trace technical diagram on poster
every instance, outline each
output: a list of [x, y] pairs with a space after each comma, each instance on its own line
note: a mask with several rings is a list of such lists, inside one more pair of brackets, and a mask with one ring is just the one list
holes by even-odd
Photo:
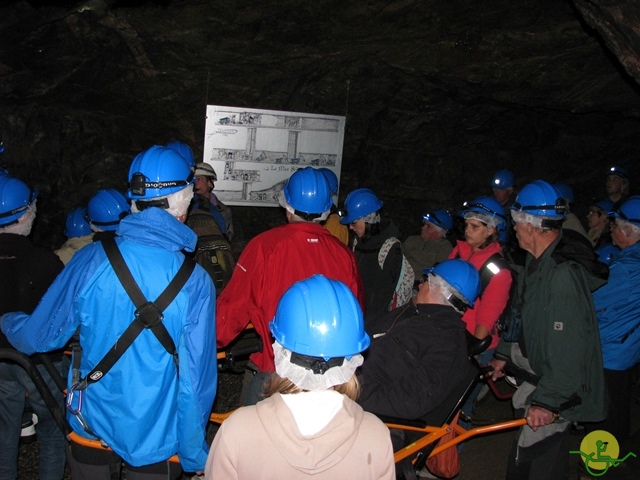
[[208, 105], [204, 147], [204, 161], [212, 165], [216, 172], [215, 193], [226, 205], [253, 206], [279, 206], [278, 199], [284, 183], [295, 170], [311, 166], [317, 168], [323, 167], [331, 169], [339, 178], [340, 174], [345, 124], [345, 117], [314, 114]]

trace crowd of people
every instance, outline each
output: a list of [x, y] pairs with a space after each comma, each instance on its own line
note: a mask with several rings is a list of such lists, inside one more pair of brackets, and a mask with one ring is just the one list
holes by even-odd
[[[512, 171], [500, 169], [490, 181], [493, 195], [479, 195], [454, 212], [440, 207], [424, 213], [420, 234], [403, 238], [375, 191], [359, 187], [348, 194], [343, 205], [337, 205], [338, 178], [330, 168], [299, 168], [285, 181], [279, 200], [288, 221], [251, 239], [236, 260], [230, 251], [234, 231], [231, 210], [214, 193], [217, 174], [209, 163], [196, 163], [190, 146], [178, 140], [140, 152], [131, 162], [126, 193], [110, 188], [98, 190], [85, 205], [69, 212], [64, 229], [68, 239], [55, 253], [28, 240], [36, 214], [37, 191], [5, 171], [0, 171], [0, 281], [2, 285], [0, 346], [28, 354], [53, 392], [58, 390], [52, 373], [41, 365], [48, 361], [67, 382], [64, 410], [75, 435], [111, 447], [100, 450], [72, 439], [65, 454], [66, 440], [30, 378], [21, 367], [0, 359], [0, 428], [0, 480], [17, 478], [18, 443], [25, 410], [37, 415], [41, 479], [61, 479], [67, 462], [75, 479], [109, 479], [126, 469], [128, 479], [178, 478], [185, 472], [210, 478], [342, 478], [358, 470], [358, 478], [395, 478], [393, 451], [410, 439], [394, 436], [374, 414], [439, 422], [438, 412], [469, 372], [467, 336], [491, 340], [477, 361], [492, 368], [494, 381], [509, 373], [519, 381], [512, 405], [527, 421], [514, 442], [507, 469], [507, 479], [565, 478], [569, 465], [568, 433], [572, 425], [609, 431], [621, 442], [630, 436], [631, 390], [640, 350], [640, 196], [629, 196], [629, 173], [620, 166], [606, 172], [606, 197], [593, 200], [583, 221], [575, 215], [573, 191], [569, 184], [535, 180], [518, 189]], [[206, 441], [206, 428], [217, 389], [217, 351], [230, 345], [250, 325], [263, 342], [248, 361], [241, 394], [241, 407], [224, 422], [210, 447]], [[467, 417], [472, 415], [476, 389], [461, 408]]]

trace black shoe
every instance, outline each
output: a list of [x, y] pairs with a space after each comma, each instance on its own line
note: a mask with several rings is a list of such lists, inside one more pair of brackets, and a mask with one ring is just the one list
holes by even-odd
[[35, 442], [37, 438], [35, 426], [38, 422], [38, 417], [34, 413], [28, 421], [23, 421], [19, 444], [29, 444]]

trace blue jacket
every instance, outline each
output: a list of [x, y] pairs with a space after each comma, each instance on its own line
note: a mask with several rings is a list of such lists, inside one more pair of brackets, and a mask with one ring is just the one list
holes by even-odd
[[640, 242], [624, 249], [614, 257], [609, 267], [610, 273], [608, 283], [594, 292], [593, 297], [599, 326], [605, 369], [623, 371], [632, 367], [640, 361]]
[[[179, 358], [179, 376], [173, 359], [150, 331], [144, 330], [104, 377], [81, 392], [70, 393], [67, 401], [77, 410], [81, 396], [81, 412], [90, 428], [130, 465], [141, 466], [165, 460], [177, 453], [185, 471], [198, 471], [204, 468], [208, 452], [205, 430], [216, 391], [217, 369], [215, 338], [215, 290], [209, 275], [198, 265], [181, 291], [164, 312], [164, 324], [177, 347]], [[2, 329], [14, 347], [27, 354], [62, 348], [78, 328], [82, 354], [80, 372], [82, 378], [103, 358], [134, 318], [135, 307], [117, 278], [99, 242], [94, 242], [79, 251], [54, 282], [32, 314], [10, 313], [2, 316]], [[151, 208], [124, 218], [118, 228], [116, 241], [129, 268], [148, 301], [155, 300], [175, 275], [183, 261], [181, 250], [193, 251], [197, 236], [163, 209]], [[74, 415], [67, 414], [75, 433], [90, 438]], [[67, 391], [71, 392], [71, 373]]]

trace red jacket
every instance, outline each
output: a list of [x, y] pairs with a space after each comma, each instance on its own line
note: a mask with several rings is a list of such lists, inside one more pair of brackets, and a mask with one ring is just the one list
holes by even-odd
[[[462, 317], [470, 333], [474, 334], [476, 325], [482, 325], [486, 327], [493, 337], [489, 349], [497, 346], [499, 339], [496, 323], [505, 307], [508, 300], [512, 277], [509, 270], [503, 269], [491, 278], [481, 297], [476, 300], [474, 307], [467, 310]], [[493, 255], [502, 251], [499, 242], [493, 242], [483, 249], [473, 252], [471, 247], [467, 242], [458, 240], [457, 245], [450, 254], [448, 258], [459, 258], [468, 261], [478, 269]]]
[[363, 307], [364, 301], [362, 283], [353, 254], [348, 248], [319, 225], [310, 223], [291, 223], [271, 229], [259, 235], [249, 242], [238, 260], [232, 278], [217, 300], [217, 347], [222, 348], [229, 344], [251, 321], [263, 341], [263, 351], [251, 355], [251, 359], [261, 371], [274, 371], [274, 360], [269, 323], [274, 317], [279, 299], [292, 284], [316, 274], [322, 274], [329, 278], [341, 281], [349, 287]]

